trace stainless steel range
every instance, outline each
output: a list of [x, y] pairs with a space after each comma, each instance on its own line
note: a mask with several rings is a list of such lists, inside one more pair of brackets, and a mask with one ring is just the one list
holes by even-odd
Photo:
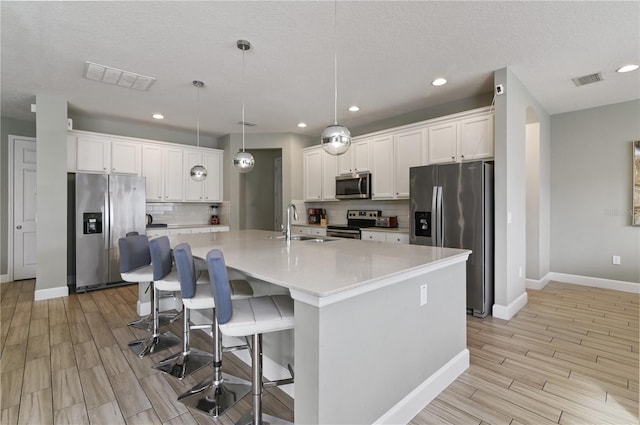
[[360, 228], [375, 227], [377, 217], [381, 216], [381, 211], [377, 210], [348, 210], [347, 215], [347, 225], [331, 225], [327, 226], [327, 237], [333, 237], [355, 239], [361, 239]]

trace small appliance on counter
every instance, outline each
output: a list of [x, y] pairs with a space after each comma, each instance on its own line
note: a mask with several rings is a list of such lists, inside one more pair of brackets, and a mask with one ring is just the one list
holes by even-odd
[[321, 223], [324, 217], [326, 223], [326, 210], [324, 209], [310, 208], [308, 210], [308, 219], [307, 223], [310, 224], [321, 224]]
[[384, 217], [380, 216], [376, 218], [376, 220], [375, 227], [392, 228], [396, 228], [398, 227], [398, 223], [397, 216], [392, 216]]
[[211, 205], [211, 211], [210, 224], [213, 225], [218, 225], [220, 224], [220, 220], [218, 216], [218, 206], [216, 205]]

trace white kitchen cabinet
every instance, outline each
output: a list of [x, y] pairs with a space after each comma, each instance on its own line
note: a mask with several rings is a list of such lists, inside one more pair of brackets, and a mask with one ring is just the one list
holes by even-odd
[[460, 161], [484, 158], [490, 158], [494, 156], [494, 116], [488, 114], [480, 116], [461, 120], [459, 124], [460, 135], [459, 152]]
[[398, 199], [404, 199], [409, 198], [409, 189], [410, 185], [409, 170], [412, 167], [423, 165], [423, 149], [425, 145], [426, 133], [425, 129], [421, 128], [413, 130], [394, 134], [395, 175], [394, 173], [394, 197]]
[[183, 153], [181, 149], [145, 144], [142, 149], [142, 174], [146, 179], [146, 199], [150, 202], [160, 202], [183, 201], [183, 184], [184, 180], [183, 163]]
[[291, 230], [292, 234], [310, 235], [315, 236], [326, 236], [326, 227], [311, 226], [297, 225], [292, 225]]
[[303, 151], [303, 178], [304, 200], [307, 201], [320, 201], [322, 198], [322, 155], [321, 148], [311, 148]]
[[146, 197], [147, 201], [156, 202], [160, 202], [164, 200], [164, 183], [163, 179], [164, 173], [162, 163], [163, 165], [163, 147], [152, 145], [144, 145], [142, 149], [142, 174], [146, 179]]
[[406, 233], [395, 232], [389, 231], [368, 231], [363, 229], [361, 232], [361, 239], [365, 240], [392, 243], [409, 244], [409, 235]]
[[141, 175], [141, 157], [142, 147], [141, 143], [121, 140], [113, 140], [111, 143], [111, 150], [110, 154], [111, 162], [111, 166], [110, 173], [120, 174]]
[[429, 159], [429, 163], [459, 162], [469, 160], [484, 158], [490, 158], [494, 156], [494, 119], [492, 114], [483, 114], [476, 116], [452, 121], [429, 127]]
[[338, 172], [338, 161], [336, 157], [326, 153], [321, 147], [317, 146], [303, 150], [303, 179], [304, 201], [335, 201], [335, 177]]
[[335, 191], [336, 187], [335, 178], [338, 173], [338, 157], [330, 154], [321, 149], [322, 175], [322, 186], [321, 190], [322, 194], [322, 200], [326, 201], [337, 200], [335, 196]]
[[108, 174], [110, 169], [110, 140], [105, 137], [90, 135], [78, 135], [76, 138], [76, 171], [83, 172], [101, 173]]
[[457, 134], [458, 128], [456, 120], [428, 127], [429, 152], [428, 157], [428, 163], [431, 164], [449, 162], [454, 162], [457, 158]]
[[141, 152], [142, 148], [141, 143], [117, 139], [95, 135], [79, 135], [75, 136], [76, 142], [75, 147], [76, 171], [109, 174], [121, 174], [140, 175], [141, 171]]
[[344, 174], [368, 171], [371, 171], [371, 140], [369, 139], [363, 140], [353, 141], [348, 151], [338, 157], [338, 174]]
[[207, 178], [204, 182], [205, 184], [203, 193], [205, 202], [223, 202], [223, 161], [224, 151], [220, 150], [209, 150], [203, 152], [204, 165], [208, 173]]
[[372, 144], [372, 165], [371, 169], [372, 183], [372, 199], [389, 199], [394, 197], [393, 185], [394, 165], [394, 160], [393, 135], [385, 135], [373, 139]]

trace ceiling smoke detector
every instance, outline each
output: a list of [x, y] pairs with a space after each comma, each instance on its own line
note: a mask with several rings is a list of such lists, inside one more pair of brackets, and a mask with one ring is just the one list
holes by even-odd
[[147, 91], [156, 79], [153, 77], [143, 75], [136, 73], [115, 68], [86, 61], [85, 64], [83, 76], [88, 79], [109, 84], [143, 91]]
[[578, 87], [598, 82], [605, 80], [604, 79], [601, 73], [593, 73], [595, 74], [584, 75], [586, 76], [576, 77], [572, 79], [572, 80], [577, 87]]

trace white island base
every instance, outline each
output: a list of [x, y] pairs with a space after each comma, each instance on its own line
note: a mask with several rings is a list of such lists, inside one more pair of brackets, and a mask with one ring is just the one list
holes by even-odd
[[[223, 250], [227, 266], [251, 278], [268, 282], [288, 289], [295, 301], [294, 357], [295, 381], [294, 415], [296, 424], [341, 424], [406, 423], [469, 366], [469, 356], [466, 344], [466, 263], [470, 251], [443, 248], [358, 241], [342, 239], [329, 242], [293, 241], [289, 243], [275, 237], [277, 233], [260, 231], [234, 231], [217, 234], [182, 235], [171, 238], [172, 247], [181, 242], [190, 242], [194, 256], [204, 257], [211, 248]], [[424, 293], [426, 285], [426, 303], [421, 305]]]

